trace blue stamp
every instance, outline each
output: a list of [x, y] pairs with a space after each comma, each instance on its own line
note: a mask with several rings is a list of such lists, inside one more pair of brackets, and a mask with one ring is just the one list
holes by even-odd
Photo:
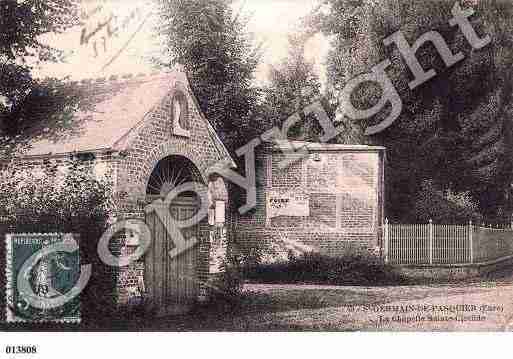
[[81, 274], [80, 258], [78, 244], [72, 234], [6, 234], [6, 241], [7, 254], [6, 267], [7, 286], [6, 290], [7, 322], [59, 322], [76, 323], [80, 322], [80, 293], [85, 286], [86, 282]]

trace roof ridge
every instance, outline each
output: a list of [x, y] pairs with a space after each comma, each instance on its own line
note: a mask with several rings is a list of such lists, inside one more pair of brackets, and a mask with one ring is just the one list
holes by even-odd
[[104, 76], [92, 78], [85, 78], [80, 80], [76, 80], [70, 81], [71, 84], [76, 85], [93, 85], [100, 84], [119, 83], [128, 82], [132, 80], [142, 80], [146, 79], [149, 81], [159, 77], [163, 77], [167, 75], [170, 75], [177, 70], [165, 71], [157, 70], [150, 72], [128, 73], [118, 74], [112, 75], [108, 77]]

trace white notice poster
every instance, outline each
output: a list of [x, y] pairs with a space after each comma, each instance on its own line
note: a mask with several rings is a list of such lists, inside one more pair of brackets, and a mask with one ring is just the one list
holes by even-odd
[[267, 214], [268, 218], [272, 218], [281, 216], [307, 217], [310, 215], [309, 204], [309, 195], [302, 193], [293, 193], [289, 192], [283, 193], [272, 191], [267, 195]]

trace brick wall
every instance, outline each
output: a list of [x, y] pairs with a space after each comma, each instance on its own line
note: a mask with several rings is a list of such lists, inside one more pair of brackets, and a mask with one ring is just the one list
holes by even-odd
[[[222, 159], [211, 138], [207, 125], [196, 107], [192, 97], [187, 95], [190, 137], [173, 135], [172, 102], [175, 91], [171, 91], [155, 110], [147, 116], [145, 123], [139, 128], [137, 133], [129, 144], [124, 158], [120, 161], [117, 173], [118, 193], [120, 193], [117, 212], [118, 217], [144, 218], [143, 209], [145, 204], [146, 188], [152, 171], [162, 159], [174, 155], [183, 156], [190, 160], [199, 171], [201, 178], [196, 179], [206, 184], [209, 180], [206, 175], [207, 169], [218, 161]], [[209, 267], [209, 225], [205, 221], [200, 225], [199, 252], [197, 274], [200, 281], [204, 282], [208, 279]], [[120, 303], [126, 303], [128, 287], [138, 282], [137, 276], [142, 276], [144, 264], [140, 261], [129, 268], [120, 269], [119, 277], [124, 281], [119, 283], [120, 297]], [[189, 93], [186, 84], [178, 82], [174, 86], [184, 93]]]
[[[370, 147], [366, 149], [327, 145], [315, 145], [308, 156], [287, 169], [279, 169], [278, 164], [283, 155], [275, 148], [265, 145], [257, 152], [257, 206], [251, 213], [237, 217], [235, 237], [239, 248], [247, 254], [259, 247], [264, 251], [268, 250], [278, 258], [284, 258], [290, 249], [294, 253], [312, 249], [328, 255], [339, 256], [348, 251], [358, 251], [374, 249], [380, 244], [383, 213], [383, 171], [384, 149]], [[300, 193], [308, 195], [309, 216], [281, 215], [270, 218], [268, 199], [275, 193]], [[272, 253], [280, 250], [283, 253]]]

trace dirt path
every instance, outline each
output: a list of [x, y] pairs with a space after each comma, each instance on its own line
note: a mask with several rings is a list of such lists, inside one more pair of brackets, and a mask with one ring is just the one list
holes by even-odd
[[208, 305], [186, 315], [155, 319], [150, 321], [143, 317], [133, 319], [129, 326], [122, 330], [168, 331], [346, 331], [513, 331], [513, 268], [509, 268], [478, 281], [453, 285], [370, 287], [310, 285], [283, 285], [247, 284], [244, 288], [245, 295], [235, 302], [228, 302], [214, 307]]
[[271, 312], [249, 320], [254, 324], [245, 329], [258, 330], [265, 328], [279, 330], [336, 330], [395, 331], [496, 331], [513, 330], [513, 285], [510, 270], [486, 281], [461, 285], [382, 287], [356, 287], [277, 285], [246, 285], [245, 291], [268, 296], [278, 302], [294, 298], [303, 303], [303, 308]]

